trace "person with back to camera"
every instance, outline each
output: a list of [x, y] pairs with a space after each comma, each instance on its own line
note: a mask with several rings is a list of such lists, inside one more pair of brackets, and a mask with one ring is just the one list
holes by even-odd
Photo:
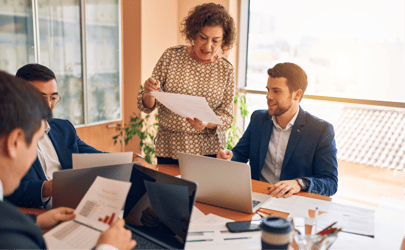
[[[7, 73], [0, 71], [0, 187], [0, 249], [46, 249], [46, 243], [41, 235], [62, 222], [71, 220], [75, 218], [74, 209], [62, 207], [48, 211], [36, 217], [34, 222], [31, 217], [24, 214], [3, 198], [12, 193], [19, 185], [21, 180], [37, 157], [37, 143], [43, 137], [47, 121], [51, 121], [52, 113], [41, 93], [23, 79], [17, 78]], [[119, 218], [110, 228], [100, 234], [95, 250], [110, 249], [133, 249], [137, 243], [132, 239], [132, 232], [124, 228], [125, 221]]]
[[[157, 107], [159, 107], [158, 114], [159, 130], [155, 141], [156, 153], [158, 164], [178, 164], [178, 152], [182, 152], [215, 157], [226, 141], [225, 132], [231, 125], [233, 121], [233, 102], [235, 87], [235, 76], [233, 66], [224, 58], [217, 54], [220, 49], [224, 52], [229, 51], [233, 44], [236, 36], [234, 20], [221, 4], [207, 3], [195, 7], [182, 22], [182, 33], [192, 46], [177, 46], [169, 48], [165, 51], [157, 63], [150, 78], [145, 81], [144, 88], [138, 95], [138, 108], [142, 111], [149, 114]], [[209, 105], [224, 125], [208, 123], [192, 117], [184, 118], [172, 112], [156, 100], [151, 92], [161, 90], [165, 92], [205, 97]]]

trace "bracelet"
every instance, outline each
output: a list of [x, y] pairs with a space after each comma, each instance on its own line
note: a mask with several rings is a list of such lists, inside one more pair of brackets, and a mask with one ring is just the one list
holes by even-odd
[[144, 159], [146, 158], [142, 155], [138, 154], [136, 154], [136, 157], [140, 157], [140, 158]]

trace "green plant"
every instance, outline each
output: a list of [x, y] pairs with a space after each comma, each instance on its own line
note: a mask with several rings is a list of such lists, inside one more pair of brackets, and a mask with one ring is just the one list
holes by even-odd
[[[155, 136], [155, 131], [157, 134], [158, 128], [158, 123], [156, 122], [151, 125], [150, 122], [151, 115], [146, 115], [143, 119], [140, 112], [137, 116], [134, 112], [134, 116], [131, 116], [129, 124], [125, 125], [123, 129], [121, 130], [119, 134], [113, 137], [115, 145], [118, 140], [121, 144], [124, 140], [126, 146], [130, 140], [132, 140], [136, 134], [140, 140], [141, 155], [144, 155], [146, 161], [151, 164], [154, 164], [155, 154], [155, 149], [153, 141]], [[157, 119], [157, 112], [154, 116], [155, 122]]]
[[[226, 141], [226, 145], [227, 149], [232, 150], [236, 144], [239, 140], [243, 133], [236, 125], [237, 118], [237, 114], [234, 114], [234, 121], [236, 121], [232, 124], [231, 128], [226, 131], [227, 138]], [[241, 117], [243, 118], [247, 116], [248, 112], [246, 105], [246, 95], [243, 93], [237, 93], [234, 97], [234, 105], [238, 105], [239, 102], [239, 108]]]
[[[150, 164], [154, 164], [155, 155], [154, 138], [158, 131], [160, 125], [156, 122], [158, 116], [156, 111], [155, 113], [153, 122], [151, 119], [151, 115], [148, 114], [144, 117], [142, 117], [141, 112], [138, 114], [133, 113], [134, 116], [131, 115], [129, 124], [126, 124], [119, 134], [113, 137], [114, 145], [119, 141], [122, 145], [123, 140], [126, 146], [130, 140], [131, 141], [136, 134], [140, 140], [141, 155], [144, 155], [146, 161]], [[143, 89], [143, 86], [140, 87]]]

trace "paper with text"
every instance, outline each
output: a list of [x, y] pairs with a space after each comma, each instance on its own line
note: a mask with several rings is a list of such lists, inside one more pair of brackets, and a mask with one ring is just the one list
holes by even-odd
[[54, 228], [44, 235], [45, 240], [48, 248], [81, 249], [90, 249], [94, 247], [101, 232], [109, 228], [110, 225], [116, 221], [122, 209], [128, 193], [131, 183], [127, 182], [109, 179], [98, 176], [79, 204], [75, 211], [76, 217], [74, 221], [65, 222]]
[[261, 249], [261, 231], [238, 233], [230, 233], [223, 221], [218, 223], [194, 223], [190, 224], [189, 228], [186, 242], [185, 249]]
[[122, 152], [118, 153], [90, 153], [72, 154], [72, 163], [73, 169], [79, 169], [95, 167], [114, 165], [122, 164], [131, 163], [133, 159], [133, 152]]
[[288, 198], [277, 198], [273, 199], [268, 203], [263, 206], [263, 208], [289, 213], [289, 217], [300, 217], [315, 219], [315, 211], [317, 207], [319, 212], [318, 221], [318, 227], [325, 227], [336, 221], [338, 222], [337, 227], [342, 227], [342, 231], [345, 232], [354, 233], [374, 237], [374, 226], [375, 210], [352, 206], [316, 199], [294, 195]]
[[222, 121], [220, 120], [208, 104], [205, 97], [194, 96], [179, 94], [160, 92], [152, 92], [155, 98], [166, 107], [175, 113], [186, 118], [196, 118], [204, 122], [212, 123], [220, 125], [223, 125]]

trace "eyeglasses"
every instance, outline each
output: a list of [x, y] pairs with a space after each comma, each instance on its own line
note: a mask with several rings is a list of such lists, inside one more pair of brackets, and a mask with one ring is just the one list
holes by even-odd
[[43, 96], [46, 100], [54, 105], [58, 104], [61, 100], [61, 96], [60, 96], [56, 94], [51, 95], [47, 95], [43, 94]]

